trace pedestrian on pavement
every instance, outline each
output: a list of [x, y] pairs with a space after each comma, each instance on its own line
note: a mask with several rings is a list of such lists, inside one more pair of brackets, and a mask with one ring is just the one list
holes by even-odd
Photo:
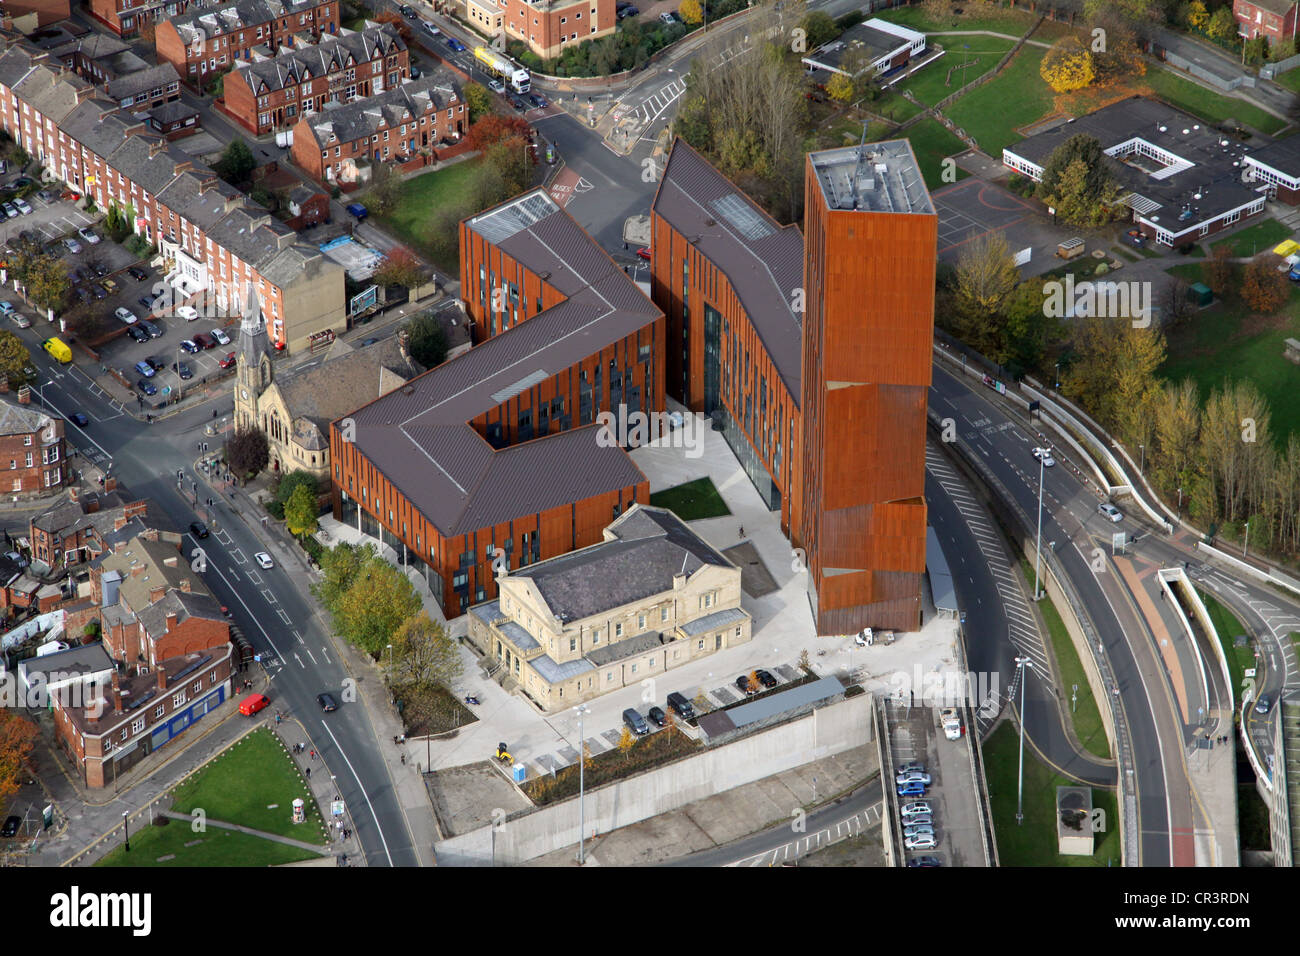
[[404, 751], [401, 755], [401, 764], [404, 765], [406, 764], [406, 757]]
[[313, 760], [317, 759], [316, 758], [316, 753], [314, 749], [313, 748], [310, 752], [310, 758]]
[[305, 774], [308, 779], [310, 778], [311, 770], [310, 766], [305, 769]]

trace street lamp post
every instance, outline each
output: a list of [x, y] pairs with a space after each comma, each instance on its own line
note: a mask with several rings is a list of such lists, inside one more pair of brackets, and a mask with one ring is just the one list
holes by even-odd
[[130, 852], [129, 837], [129, 831], [128, 814], [127, 810], [122, 812], [124, 835], [125, 852]]
[[1139, 444], [1140, 454], [1140, 459], [1139, 472], [1144, 474], [1145, 449], [1143, 444]]
[[1038, 494], [1038, 509], [1035, 554], [1035, 584], [1034, 597], [1036, 601], [1041, 599], [1042, 595], [1040, 587], [1041, 535], [1043, 488], [1045, 469], [1044, 462], [1050, 450], [1045, 447], [1039, 457], [1040, 465], [1040, 470]]
[[1059, 375], [1060, 362], [1059, 361], [1055, 363], [1055, 389], [1059, 391], [1060, 388]]
[[1248, 556], [1249, 519], [1245, 523], [1245, 533], [1243, 547], [1243, 557]]
[[1023, 776], [1024, 736], [1025, 716], [1024, 711], [1026, 674], [1025, 669], [1033, 666], [1032, 660], [1025, 656], [1018, 656], [1015, 660], [1019, 673], [1021, 684], [1020, 729], [1017, 810], [1016, 817], [1018, 825], [1023, 825]]
[[579, 807], [580, 831], [579, 856], [578, 861], [580, 866], [585, 865], [585, 751], [584, 718], [586, 714], [591, 713], [584, 703], [574, 708], [579, 724], [579, 744], [580, 790]]

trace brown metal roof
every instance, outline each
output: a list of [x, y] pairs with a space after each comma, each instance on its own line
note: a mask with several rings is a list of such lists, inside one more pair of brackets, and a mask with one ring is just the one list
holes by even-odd
[[801, 402], [802, 327], [800, 315], [792, 309], [797, 290], [803, 287], [803, 236], [796, 225], [781, 226], [683, 140], [676, 140], [651, 209], [694, 245], [698, 251], [726, 275], [796, 406]]
[[445, 536], [454, 536], [645, 481], [623, 449], [597, 445], [595, 425], [545, 436], [500, 450], [493, 449], [467, 422], [538, 382], [564, 370], [661, 318], [662, 313], [544, 190], [535, 189], [467, 221], [468, 228], [480, 232], [535, 272], [552, 274], [547, 281], [570, 298], [479, 345], [352, 413], [356, 448]]

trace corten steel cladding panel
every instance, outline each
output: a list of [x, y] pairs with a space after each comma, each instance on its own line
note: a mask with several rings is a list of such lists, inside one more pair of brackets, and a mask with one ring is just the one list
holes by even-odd
[[[519, 322], [523, 321], [564, 301], [565, 296], [536, 273], [469, 228], [465, 219], [460, 225], [460, 273], [462, 280], [460, 295], [471, 324], [472, 342], [476, 345], [492, 336], [491, 310], [493, 302], [493, 288], [501, 289], [511, 281], [520, 287]], [[503, 315], [510, 315], [510, 307], [507, 301], [505, 313], [497, 309], [496, 335], [506, 330], [502, 322]], [[492, 281], [484, 279], [485, 293], [480, 289], [479, 270], [481, 266]], [[536, 308], [539, 295], [541, 299], [541, 309]]]

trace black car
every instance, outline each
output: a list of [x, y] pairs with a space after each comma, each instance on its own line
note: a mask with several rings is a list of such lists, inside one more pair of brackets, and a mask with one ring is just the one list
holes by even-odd
[[16, 836], [22, 823], [22, 818], [15, 815], [11, 815], [5, 819], [3, 826], [0, 830], [0, 837], [10, 838]]
[[107, 275], [110, 270], [103, 263], [94, 263], [92, 268], [96, 276], [101, 278]]
[[399, 12], [408, 19], [418, 19], [418, 14], [414, 9], [408, 5], [401, 5], [399, 8]]
[[96, 300], [104, 300], [108, 295], [107, 291], [100, 283], [96, 283], [90, 286], [90, 290]]
[[740, 690], [747, 695], [755, 694], [757, 691], [749, 675], [740, 675], [735, 682], [735, 686]]
[[769, 689], [776, 686], [778, 682], [776, 678], [767, 671], [763, 669], [759, 669], [755, 671], [755, 676], [765, 689]]
[[138, 343], [147, 343], [150, 339], [148, 332], [136, 325], [127, 327], [127, 333], [132, 339]]
[[544, 100], [536, 94], [529, 94], [528, 101], [536, 108], [540, 108], [546, 105]]
[[322, 693], [317, 696], [317, 701], [321, 708], [325, 712], [331, 712], [337, 710], [338, 705], [335, 699], [328, 693]]
[[638, 8], [632, 5], [627, 5], [616, 12], [617, 19], [624, 19], [629, 17], [638, 15], [640, 12]]
[[89, 419], [84, 413], [78, 412], [74, 412], [70, 417], [74, 424], [83, 428], [89, 425]]
[[74, 292], [81, 303], [89, 303], [93, 297], [89, 289], [84, 286], [74, 286]]
[[365, 339], [361, 343], [361, 347], [367, 347], [376, 343], [380, 340], [374, 337]]
[[177, 369], [177, 373], [180, 379], [185, 380], [190, 380], [193, 376], [192, 370], [185, 362], [179, 362]]
[[127, 270], [128, 275], [137, 281], [143, 281], [148, 278], [148, 273], [144, 270], [137, 267], [132, 267]]
[[165, 362], [161, 361], [160, 359], [153, 357], [146, 357], [143, 361], [151, 367], [156, 372], [163, 370]]
[[521, 111], [527, 108], [525, 103], [517, 96], [510, 96], [509, 100], [513, 108]]
[[919, 856], [907, 861], [907, 867], [937, 867], [941, 866], [941, 862], [937, 856]]
[[141, 379], [137, 382], [137, 386], [143, 394], [149, 396], [157, 395], [157, 387], [146, 379]]
[[146, 319], [141, 319], [138, 324], [146, 332], [150, 338], [156, 338], [160, 337], [164, 334], [164, 330], [160, 326], [153, 322]]
[[147, 296], [143, 296], [137, 299], [137, 303], [147, 310], [152, 310], [153, 306], [153, 299]]
[[209, 531], [203, 522], [197, 520], [190, 523], [189, 529], [195, 538], [200, 539], [206, 539], [209, 535]]
[[666, 717], [664, 712], [660, 707], [656, 706], [650, 708], [647, 713], [647, 718], [658, 727], [665, 727]]

